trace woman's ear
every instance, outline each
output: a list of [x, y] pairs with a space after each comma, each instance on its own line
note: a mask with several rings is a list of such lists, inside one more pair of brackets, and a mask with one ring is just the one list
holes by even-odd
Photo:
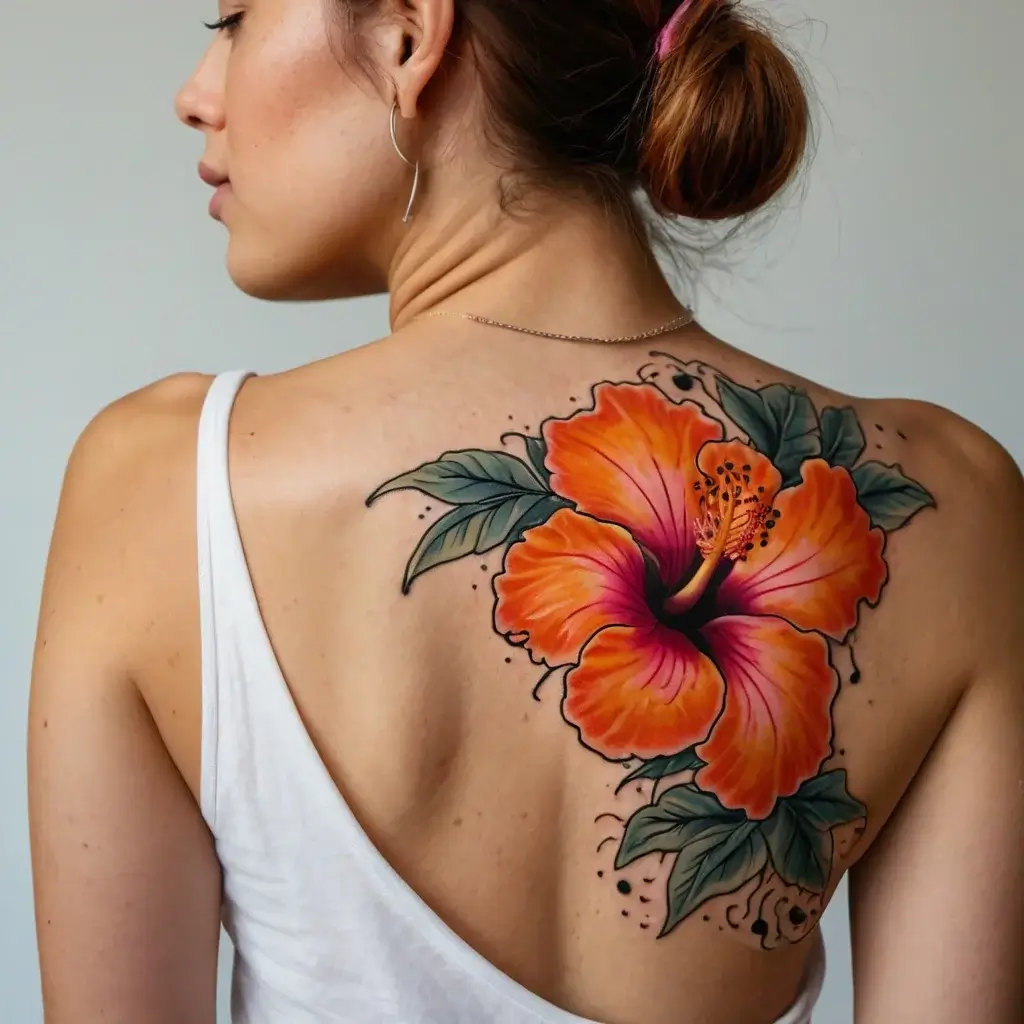
[[452, 37], [455, 15], [455, 0], [385, 0], [390, 9], [380, 29], [387, 34], [384, 40], [385, 74], [394, 83], [399, 111], [404, 118], [412, 118], [416, 116], [420, 96], [440, 66]]

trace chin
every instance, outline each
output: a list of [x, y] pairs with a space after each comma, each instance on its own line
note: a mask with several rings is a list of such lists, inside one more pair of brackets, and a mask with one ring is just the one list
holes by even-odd
[[229, 276], [237, 288], [250, 297], [273, 302], [312, 302], [377, 295], [388, 292], [387, 277], [376, 268], [353, 259], [350, 252], [344, 260], [324, 260], [309, 252], [299, 253], [290, 258], [283, 252], [254, 251], [232, 239], [227, 252], [226, 265]]

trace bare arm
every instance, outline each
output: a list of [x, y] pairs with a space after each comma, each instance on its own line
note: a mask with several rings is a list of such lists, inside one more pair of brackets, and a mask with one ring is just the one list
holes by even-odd
[[221, 878], [210, 835], [190, 793], [169, 755], [133, 680], [130, 655], [154, 610], [131, 554], [139, 542], [139, 485], [151, 416], [140, 415], [143, 399], [132, 397], [101, 413], [78, 442], [67, 471], [46, 574], [33, 673], [29, 723], [29, 797], [37, 928], [46, 1024], [74, 1024], [101, 1020], [115, 1024], [202, 1024], [214, 1021]]
[[913, 784], [864, 861], [852, 871], [851, 890], [857, 1024], [962, 1024], [1017, 1024], [1024, 1019], [1024, 681], [1024, 482], [1006, 455], [988, 450], [980, 493], [986, 509], [958, 535], [984, 538], [975, 580], [951, 585], [950, 602], [961, 602], [965, 637], [934, 636], [933, 643], [970, 644], [978, 669]]

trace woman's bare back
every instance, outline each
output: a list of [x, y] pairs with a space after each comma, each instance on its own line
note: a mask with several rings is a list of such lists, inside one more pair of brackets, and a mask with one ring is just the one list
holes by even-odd
[[[970, 685], [985, 623], [972, 620], [975, 548], [960, 531], [986, 473], [981, 442], [949, 415], [909, 403], [852, 401], [766, 366], [694, 329], [659, 348], [567, 345], [436, 323], [316, 365], [246, 383], [233, 412], [230, 465], [235, 508], [262, 615], [296, 705], [334, 781], [381, 853], [458, 934], [514, 979], [553, 1002], [585, 1017], [621, 1022], [775, 1020], [797, 993], [818, 921], [840, 877], [866, 855]], [[199, 794], [201, 698], [190, 497], [195, 421], [207, 381], [188, 377], [161, 385], [170, 414], [159, 488], [150, 487], [140, 525], [164, 603], [142, 642], [136, 679], [163, 739], [194, 795]], [[158, 552], [152, 534], [155, 508], [166, 527]]]

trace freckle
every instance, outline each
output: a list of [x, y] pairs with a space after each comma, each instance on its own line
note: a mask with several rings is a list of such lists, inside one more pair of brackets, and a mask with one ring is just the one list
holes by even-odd
[[881, 450], [883, 449], [883, 445], [879, 443], [875, 446], [877, 450]]
[[651, 899], [647, 897], [640, 895], [639, 899], [641, 903], [647, 903], [651, 902]]
[[703, 915], [703, 920], [706, 922], [710, 921], [710, 916], [708, 915]]
[[255, 431], [253, 431], [249, 433], [250, 438], [255, 436]]
[[873, 699], [869, 699], [868, 701], [868, 705], [870, 706], [874, 706], [874, 702]]
[[622, 910], [620, 914], [624, 917], [629, 917], [629, 911], [627, 910]]
[[642, 795], [643, 791], [641, 784], [636, 787], [636, 792]]
[[456, 817], [453, 821], [453, 826], [457, 828], [462, 826], [464, 820], [460, 817]]
[[473, 583], [472, 588], [474, 591], [478, 590], [478, 585]]
[[51, 919], [47, 919], [47, 925], [49, 925], [52, 923]]
[[423, 520], [426, 518], [425, 515], [426, 514], [419, 514], [418, 517], [419, 520]]
[[841, 748], [839, 751], [840, 756], [845, 756], [845, 748]]
[[597, 873], [597, 877], [599, 878], [603, 878], [604, 874], [603, 870], [599, 870]]
[[901, 431], [903, 430], [897, 430], [897, 434], [899, 438], [905, 441], [907, 439], [906, 435]]
[[488, 568], [486, 564], [482, 565], [481, 566], [481, 570], [485, 572], [489, 569]]
[[640, 929], [646, 930], [650, 927], [649, 923], [642, 922], [640, 925]]
[[511, 664], [512, 659], [509, 657], [507, 657], [504, 659], [506, 664]]
[[105, 595], [103, 594], [98, 594], [96, 600], [98, 604], [102, 604], [103, 603], [105, 599]]
[[82, 845], [82, 846], [84, 849], [88, 849], [89, 847], [88, 843], [83, 842]]
[[528, 812], [523, 811], [520, 815], [520, 819], [524, 821], [528, 820]]
[[573, 396], [571, 396], [569, 400], [571, 401], [569, 402], [575, 403], [577, 402], [577, 398]]
[[646, 884], [654, 883], [655, 879], [653, 878], [646, 878], [646, 877], [641, 880]]
[[48, 728], [48, 720], [44, 719], [43, 725], [44, 729], [47, 728]]
[[509, 415], [508, 418], [510, 421], [514, 421], [514, 417], [513, 415]]
[[426, 512], [430, 512], [432, 511], [432, 507], [430, 506], [426, 506], [425, 510]]
[[876, 429], [881, 432], [885, 430], [884, 429], [882, 425], [876, 423], [875, 426]]

